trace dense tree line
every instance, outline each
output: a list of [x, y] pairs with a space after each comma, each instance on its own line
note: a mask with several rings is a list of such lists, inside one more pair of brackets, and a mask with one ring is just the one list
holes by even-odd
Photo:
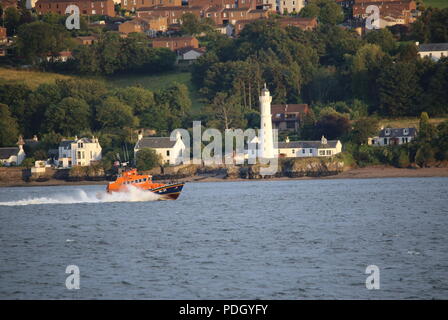
[[46, 142], [40, 146], [45, 153], [49, 147], [55, 147], [63, 137], [67, 137], [91, 135], [99, 136], [100, 142], [103, 147], [103, 154], [114, 155], [121, 150], [124, 143], [128, 143], [131, 147], [136, 138], [136, 130], [142, 127], [154, 129], [161, 135], [168, 135], [174, 128], [189, 126], [187, 122], [190, 118], [191, 104], [187, 88], [182, 84], [174, 83], [165, 89], [155, 92], [139, 87], [114, 88], [110, 89], [102, 81], [70, 79], [71, 80], [58, 80], [53, 84], [41, 84], [34, 91], [23, 84], [6, 82], [0, 82], [0, 146], [14, 146], [20, 133], [26, 137], [31, 137], [36, 134]]
[[[210, 49], [193, 66], [193, 80], [209, 105], [216, 105], [216, 113], [208, 112], [208, 122], [224, 121], [223, 128], [229, 124], [229, 116], [234, 123], [241, 124], [241, 119], [258, 110], [258, 95], [265, 81], [273, 96], [273, 103], [307, 103], [311, 105], [317, 117], [316, 121], [320, 119], [319, 110], [327, 106], [340, 113], [345, 113], [348, 120], [374, 115], [386, 117], [419, 116], [421, 112], [427, 112], [432, 116], [446, 116], [448, 112], [448, 94], [443, 88], [448, 88], [448, 59], [444, 58], [436, 62], [429, 59], [422, 59], [417, 56], [417, 48], [413, 42], [399, 42], [393, 34], [387, 29], [372, 31], [361, 37], [351, 30], [342, 28], [332, 23], [321, 23], [316, 31], [303, 31], [295, 27], [281, 28], [274, 17], [267, 20], [260, 20], [246, 25], [239, 37], [233, 40], [228, 40], [221, 36], [205, 37]], [[234, 107], [226, 111], [226, 119], [222, 118], [223, 104]], [[346, 110], [341, 112], [337, 108]]]

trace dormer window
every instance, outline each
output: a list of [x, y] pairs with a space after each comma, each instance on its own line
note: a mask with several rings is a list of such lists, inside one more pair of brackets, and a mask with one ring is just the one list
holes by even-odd
[[407, 129], [406, 127], [403, 131], [404, 136], [405, 135], [408, 135], [409, 133], [408, 127]]
[[385, 129], [385, 135], [390, 135], [390, 129]]

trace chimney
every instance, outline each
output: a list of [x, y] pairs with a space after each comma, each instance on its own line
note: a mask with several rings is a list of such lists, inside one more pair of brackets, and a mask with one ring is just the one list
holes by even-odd
[[322, 135], [321, 142], [324, 146], [325, 145], [327, 144], [327, 139], [323, 136], [325, 135]]
[[17, 145], [18, 145], [20, 150], [23, 150], [23, 146], [25, 143], [21, 134], [18, 139]]

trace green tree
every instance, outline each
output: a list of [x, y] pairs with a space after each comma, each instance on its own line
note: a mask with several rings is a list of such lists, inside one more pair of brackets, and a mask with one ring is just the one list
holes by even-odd
[[354, 123], [352, 132], [351, 133], [352, 137], [352, 141], [358, 144], [365, 144], [368, 142], [368, 138], [374, 136], [378, 133], [379, 123], [377, 119], [370, 117], [372, 118], [362, 118], [358, 120]]
[[155, 150], [151, 149], [142, 149], [137, 152], [136, 159], [136, 165], [138, 170], [150, 170], [158, 166], [160, 166], [161, 162], [160, 156], [157, 154]]
[[333, 1], [329, 0], [310, 0], [306, 6], [302, 8], [299, 14], [302, 17], [306, 17], [310, 18], [314, 17], [318, 17], [319, 22], [325, 24], [337, 24], [343, 22], [344, 18], [344, 13], [341, 7]]
[[377, 90], [376, 81], [381, 69], [381, 63], [385, 55], [379, 46], [374, 44], [366, 44], [358, 49], [355, 55], [351, 59], [352, 88], [354, 96], [365, 101], [372, 103], [376, 101], [377, 97]]
[[19, 133], [18, 132], [18, 127], [16, 119], [12, 116], [9, 109], [7, 105], [0, 103], [0, 147], [10, 146], [14, 146], [17, 141]]
[[8, 33], [10, 36], [15, 35], [20, 25], [21, 16], [19, 11], [17, 8], [13, 7], [8, 7], [4, 12], [4, 18], [5, 26], [7, 29]]
[[426, 143], [422, 143], [418, 150], [415, 157], [415, 161], [419, 166], [424, 167], [428, 166], [433, 162], [435, 158], [435, 154], [433, 149], [430, 144]]
[[220, 91], [213, 100], [211, 104], [207, 105], [205, 111], [208, 117], [207, 125], [210, 127], [219, 128], [223, 130], [225, 129], [238, 128], [245, 128], [247, 123], [245, 119], [244, 119], [242, 107], [234, 96], [230, 96], [226, 93]]
[[9, 82], [2, 83], [0, 80], [0, 103], [7, 104], [12, 115], [17, 121], [21, 132], [25, 132], [27, 128], [28, 124], [27, 119], [30, 112], [31, 111], [29, 107], [30, 101], [30, 96], [32, 92], [30, 88], [26, 85], [21, 83]]
[[188, 89], [185, 85], [175, 82], [171, 86], [159, 91], [156, 95], [156, 102], [159, 104], [169, 104], [172, 114], [176, 117], [180, 119], [186, 116], [191, 110], [191, 105], [192, 105]]
[[350, 132], [351, 128], [350, 121], [345, 117], [336, 112], [331, 114], [325, 114], [317, 121], [315, 130], [317, 139], [323, 135], [329, 140], [341, 138]]
[[89, 105], [83, 99], [68, 97], [61, 100], [59, 103], [49, 106], [45, 113], [45, 117], [44, 126], [47, 132], [53, 131], [65, 135], [74, 135], [83, 130], [91, 127], [91, 114]]
[[70, 43], [69, 38], [69, 34], [65, 28], [61, 25], [53, 25], [40, 21], [22, 25], [18, 30], [17, 41], [17, 45], [20, 56], [21, 55], [27, 60], [36, 64], [46, 59], [49, 54], [53, 56], [58, 54], [62, 50], [67, 49], [68, 44]]
[[119, 100], [133, 108], [134, 113], [138, 116], [150, 110], [155, 104], [155, 100], [154, 93], [146, 89], [139, 87], [128, 87], [124, 88], [120, 88], [115, 90], [114, 94]]
[[181, 27], [181, 32], [184, 34], [193, 35], [197, 35], [204, 31], [206, 31], [205, 30], [204, 26], [200, 20], [195, 14], [189, 13], [184, 13], [181, 18], [182, 22]]
[[396, 161], [396, 165], [400, 168], [406, 168], [410, 166], [409, 154], [407, 150], [403, 148], [401, 148], [398, 153], [398, 156]]
[[109, 128], [120, 128], [127, 127], [132, 128], [138, 125], [138, 120], [133, 114], [132, 108], [128, 105], [122, 103], [118, 98], [110, 96], [105, 99], [97, 108], [96, 113], [96, 119], [101, 129]]
[[420, 117], [418, 139], [423, 142], [429, 142], [436, 137], [436, 129], [434, 125], [429, 122], [429, 116], [427, 112], [422, 112]]
[[377, 81], [377, 84], [379, 88], [379, 96], [380, 104], [379, 108], [382, 115], [391, 116], [406, 116], [415, 115], [420, 103], [419, 98], [421, 94], [421, 89], [419, 85], [414, 64], [398, 62], [385, 67], [382, 71]]
[[393, 35], [389, 30], [385, 28], [385, 29], [372, 30], [366, 34], [365, 39], [368, 43], [378, 45], [385, 52], [391, 54], [395, 49], [396, 51], [397, 44], [395, 39]]
[[439, 150], [438, 151], [436, 155], [438, 160], [448, 160], [448, 120], [446, 120], [442, 122], [437, 126], [437, 137], [434, 142], [435, 147]]

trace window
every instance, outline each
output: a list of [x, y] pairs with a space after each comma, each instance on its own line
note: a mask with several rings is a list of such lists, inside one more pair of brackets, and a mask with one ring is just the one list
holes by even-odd
[[384, 138], [384, 144], [387, 145], [387, 138]]
[[325, 150], [319, 150], [319, 155], [321, 156], [325, 155]]
[[385, 135], [390, 135], [390, 129], [385, 129]]
[[404, 136], [405, 135], [408, 135], [409, 132], [407, 128], [406, 127], [403, 131]]
[[293, 156], [295, 153], [295, 149], [293, 149], [292, 152]]
[[312, 149], [309, 149], [309, 153], [312, 153], [313, 152]]
[[169, 156], [170, 155], [170, 151], [168, 151], [170, 150], [166, 151], [166, 155]]
[[305, 152], [305, 149], [302, 149], [302, 153], [305, 154], [306, 150]]
[[332, 151], [331, 150], [327, 150], [326, 153], [326, 155], [331, 155], [332, 153]]

